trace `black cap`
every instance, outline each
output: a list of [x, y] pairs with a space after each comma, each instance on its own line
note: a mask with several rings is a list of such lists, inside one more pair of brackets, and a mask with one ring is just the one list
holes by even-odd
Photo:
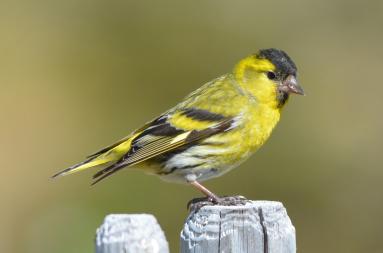
[[295, 64], [287, 54], [283, 51], [278, 49], [272, 48], [268, 49], [263, 49], [259, 51], [258, 56], [258, 57], [267, 59], [272, 62], [275, 66], [276, 68], [275, 73], [276, 71], [277, 75], [281, 76], [282, 78], [287, 76], [290, 75], [296, 76], [297, 70], [297, 68]]

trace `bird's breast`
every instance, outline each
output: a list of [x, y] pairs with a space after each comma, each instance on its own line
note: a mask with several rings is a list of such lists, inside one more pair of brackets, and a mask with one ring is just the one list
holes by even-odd
[[243, 130], [243, 141], [246, 143], [244, 144], [250, 151], [254, 151], [261, 147], [264, 143], [269, 137], [272, 131], [278, 122], [280, 118], [280, 110], [277, 108], [273, 108], [266, 105], [259, 105], [256, 107], [251, 109], [248, 115], [247, 121]]
[[252, 108], [248, 111], [243, 113], [242, 122], [235, 128], [225, 133], [210, 137], [203, 142], [202, 142], [204, 148], [200, 152], [210, 155], [214, 155], [210, 158], [212, 158], [220, 164], [225, 165], [238, 164], [244, 161], [253, 153], [262, 146], [269, 137], [273, 129], [279, 120], [280, 118], [280, 111], [266, 106], [259, 106], [256, 108]]

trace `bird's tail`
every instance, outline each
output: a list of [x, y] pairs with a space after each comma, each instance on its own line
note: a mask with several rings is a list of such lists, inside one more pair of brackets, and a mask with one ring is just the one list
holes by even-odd
[[130, 150], [132, 141], [135, 136], [131, 136], [123, 139], [114, 144], [107, 147], [91, 155], [84, 161], [80, 163], [74, 165], [59, 172], [51, 177], [54, 178], [71, 174], [91, 168], [101, 165], [108, 165], [114, 163], [118, 161]]

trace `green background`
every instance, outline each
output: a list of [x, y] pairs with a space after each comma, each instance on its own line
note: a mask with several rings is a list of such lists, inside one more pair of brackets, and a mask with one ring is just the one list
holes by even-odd
[[218, 194], [241, 194], [251, 198], [283, 201], [297, 230], [297, 244], [299, 252], [382, 252], [383, 177], [382, 164], [382, 117], [383, 1], [224, 1], [220, 0], [166, 1], [85, 1], [8, 1], [0, 0], [0, 155], [1, 165], [0, 188], [0, 252], [29, 253], [63, 253], [92, 252], [95, 231], [108, 213], [153, 213], [166, 233], [172, 252], [178, 252], [179, 233], [187, 213], [186, 204], [190, 199], [201, 195], [189, 186], [166, 183], [137, 171], [126, 170], [94, 187], [89, 187], [91, 171], [53, 181], [49, 177], [57, 171], [82, 160], [84, 156], [126, 135], [145, 122], [174, 105], [190, 92], [209, 80], [229, 71], [239, 59], [262, 48], [276, 47], [286, 50], [298, 65], [300, 83], [307, 93], [306, 97], [293, 97], [285, 109], [280, 123], [265, 146], [246, 163], [224, 176], [205, 184]]

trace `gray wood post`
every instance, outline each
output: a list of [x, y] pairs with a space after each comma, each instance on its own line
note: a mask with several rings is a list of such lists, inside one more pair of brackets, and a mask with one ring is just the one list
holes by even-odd
[[167, 242], [164, 234], [157, 222], [154, 216], [147, 214], [113, 214], [106, 216], [103, 223], [97, 231], [96, 234], [96, 253], [169, 253], [168, 243]]
[[[181, 253], [296, 253], [295, 230], [282, 203], [269, 201], [251, 201], [245, 205], [231, 206], [205, 206], [190, 213], [185, 222], [181, 235]], [[146, 214], [119, 214], [115, 215], [109, 215], [105, 218], [104, 222], [97, 231], [96, 240], [96, 253], [169, 253], [168, 244], [164, 235], [154, 216]]]
[[189, 215], [184, 225], [181, 235], [181, 253], [205, 253], [207, 252], [228, 253], [296, 253], [295, 230], [287, 214], [286, 210], [280, 202], [264, 201], [254, 201], [241, 206], [205, 206]]

